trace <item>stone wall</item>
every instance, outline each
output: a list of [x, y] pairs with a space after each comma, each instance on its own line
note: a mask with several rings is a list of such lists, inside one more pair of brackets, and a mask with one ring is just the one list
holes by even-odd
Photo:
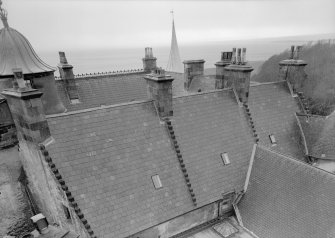
[[7, 104], [6, 101], [2, 101], [4, 102], [0, 102], [0, 150], [7, 147], [12, 146], [18, 143], [17, 137], [16, 134], [16, 130], [13, 119], [12, 118], [11, 113]]
[[30, 218], [33, 214], [30, 206], [28, 198], [23, 185], [19, 180], [21, 169], [21, 164], [19, 158], [19, 154], [16, 147], [0, 151], [0, 237], [7, 235], [17, 236], [30, 231], [34, 230], [32, 223], [30, 222]]
[[[38, 149], [37, 146], [32, 143], [25, 141], [20, 141], [20, 154], [22, 163], [27, 175], [29, 188], [32, 194], [32, 196], [38, 207], [41, 213], [43, 213], [51, 224], [55, 223], [64, 229], [73, 231], [80, 235], [82, 238], [89, 237], [83, 225], [70, 205], [63, 190], [51, 171], [44, 157]], [[70, 218], [66, 216], [64, 209], [67, 208], [70, 214]]]

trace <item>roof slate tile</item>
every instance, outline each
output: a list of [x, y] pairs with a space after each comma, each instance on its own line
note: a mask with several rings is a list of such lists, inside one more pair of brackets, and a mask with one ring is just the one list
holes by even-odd
[[[171, 120], [174, 126], [176, 135], [190, 178], [199, 206], [206, 204], [210, 201], [214, 201], [221, 198], [222, 193], [232, 190], [240, 191], [243, 187], [246, 174], [252, 149], [253, 141], [251, 136], [246, 132], [247, 126], [246, 122], [241, 118], [239, 108], [231, 90], [224, 90], [224, 91], [201, 94], [191, 96], [174, 98], [174, 116]], [[223, 164], [219, 154], [228, 151], [231, 164], [225, 167]]]
[[[287, 82], [278, 82], [276, 83], [258, 84], [258, 85], [250, 87], [250, 94], [248, 103], [257, 133], [260, 138], [260, 144], [270, 147], [275, 150], [289, 155], [302, 160], [304, 159], [303, 149], [301, 149], [299, 128], [296, 121], [295, 113], [300, 110], [297, 102], [291, 95], [287, 87]], [[276, 140], [277, 144], [273, 146], [268, 135], [273, 134]]]
[[133, 73], [131, 74], [119, 75], [102, 77], [82, 78], [75, 79], [79, 96], [80, 103], [76, 104], [72, 104], [66, 94], [65, 85], [63, 80], [57, 80], [56, 83], [59, 95], [65, 107], [70, 111], [85, 109], [94, 107], [98, 107], [102, 105], [111, 105], [125, 102], [147, 100], [147, 88], [143, 73]]
[[238, 205], [244, 226], [256, 234], [260, 237], [282, 238], [283, 237], [307, 238], [324, 237], [335, 237], [335, 207], [333, 206], [335, 195], [335, 175], [324, 171], [299, 161], [272, 151], [263, 147], [258, 146], [256, 152], [255, 158], [249, 182], [249, 186], [246, 193]]
[[[159, 122], [154, 110], [152, 102], [148, 102], [88, 112], [49, 118], [51, 132], [56, 142], [48, 148], [55, 164], [66, 181], [79, 206], [96, 234], [100, 237], [104, 237], [106, 230], [109, 237], [124, 237], [188, 211], [193, 208], [175, 155], [164, 127]], [[162, 189], [155, 190], [150, 177], [155, 174], [159, 174], [163, 185]], [[111, 220], [113, 225], [110, 231]], [[144, 122], [148, 126], [143, 126]]]

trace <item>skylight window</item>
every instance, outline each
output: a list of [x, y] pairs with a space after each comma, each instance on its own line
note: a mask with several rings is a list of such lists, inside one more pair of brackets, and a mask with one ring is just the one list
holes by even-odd
[[227, 152], [222, 153], [220, 154], [222, 161], [224, 165], [229, 165], [230, 164], [230, 160]]
[[158, 189], [162, 188], [162, 183], [160, 179], [159, 175], [155, 175], [151, 177], [153, 182], [153, 184], [156, 189]]
[[71, 104], [79, 104], [80, 103], [79, 99], [70, 99]]
[[273, 134], [270, 134], [269, 137], [270, 141], [272, 145], [273, 146], [274, 146], [278, 143], [277, 142]]

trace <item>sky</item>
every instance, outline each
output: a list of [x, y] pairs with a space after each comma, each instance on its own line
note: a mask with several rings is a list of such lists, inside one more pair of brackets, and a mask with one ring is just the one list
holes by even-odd
[[138, 1], [87, 0], [3, 0], [3, 6], [8, 12], [8, 21], [10, 26], [25, 35], [34, 46], [40, 50], [69, 49], [94, 49], [169, 46], [171, 38], [171, 10], [173, 10], [179, 45], [196, 44], [206, 42], [255, 39], [262, 38], [335, 33], [335, 0], [200, 0], [194, 1], [190, 0], [166, 1], [162, 0], [148, 1]]

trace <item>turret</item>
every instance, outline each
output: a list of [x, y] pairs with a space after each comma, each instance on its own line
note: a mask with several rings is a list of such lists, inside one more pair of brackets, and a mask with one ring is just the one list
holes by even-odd
[[20, 68], [22, 72], [23, 76], [22, 78], [35, 89], [37, 89], [43, 93], [41, 99], [45, 113], [48, 114], [60, 113], [66, 111], [58, 95], [55, 83], [54, 73], [55, 69], [42, 61], [35, 52], [28, 40], [20, 33], [14, 29], [8, 26], [7, 13], [4, 9], [0, 7], [0, 17], [3, 23], [4, 27], [0, 32], [0, 43], [1, 47], [0, 56], [0, 77], [1, 79], [0, 86], [11, 87], [13, 86], [11, 82], [14, 77], [13, 68]]

